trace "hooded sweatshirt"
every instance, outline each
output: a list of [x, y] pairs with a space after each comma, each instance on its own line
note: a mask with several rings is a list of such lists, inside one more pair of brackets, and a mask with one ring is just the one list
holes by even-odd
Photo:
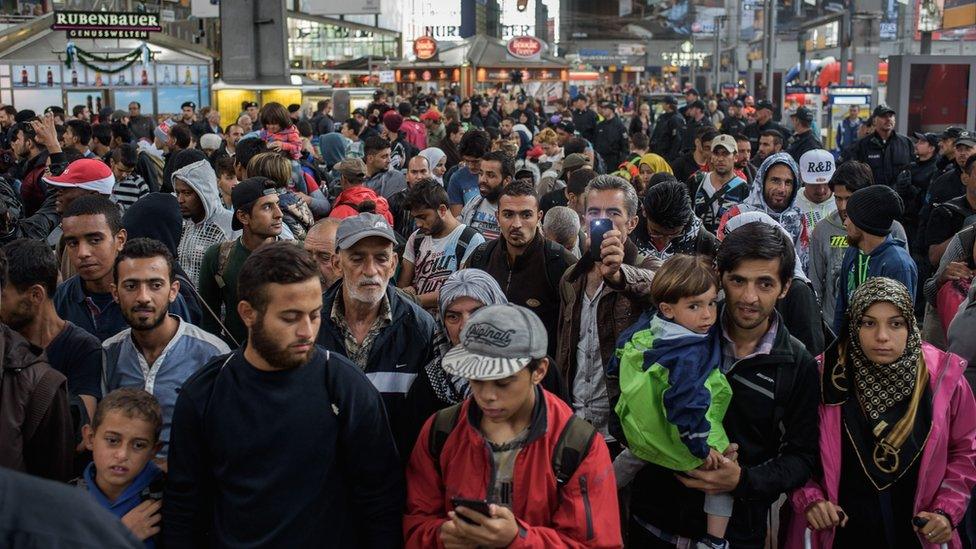
[[379, 195], [373, 190], [360, 184], [343, 190], [336, 199], [335, 204], [328, 217], [340, 219], [357, 215], [363, 211], [368, 210], [360, 210], [361, 204], [365, 201], [371, 201], [375, 203], [375, 207], [374, 212], [384, 217], [391, 226], [395, 225], [389, 206], [387, 199]]
[[203, 206], [204, 216], [200, 222], [195, 222], [191, 219], [184, 219], [182, 234], [178, 250], [178, 255], [184, 268], [192, 281], [198, 281], [204, 254], [210, 246], [233, 238], [232, 221], [233, 214], [222, 206], [215, 172], [207, 160], [201, 160], [174, 171], [173, 178], [189, 185], [198, 196]]
[[[724, 226], [731, 217], [750, 211], [760, 211], [767, 214], [783, 227], [792, 238], [804, 270], [808, 262], [809, 254], [809, 236], [802, 213], [796, 203], [801, 183], [798, 165], [788, 153], [780, 152], [769, 156], [758, 169], [752, 184], [752, 189], [745, 202], [730, 209], [722, 216], [718, 232], [724, 232]], [[791, 170], [793, 178], [793, 191], [789, 198], [787, 207], [781, 212], [777, 212], [766, 203], [764, 188], [766, 173], [776, 164], [784, 164]]]
[[850, 247], [846, 250], [840, 270], [832, 327], [838, 335], [844, 322], [844, 317], [849, 305], [849, 298], [853, 293], [868, 277], [886, 277], [900, 282], [906, 286], [910, 295], [915, 297], [918, 276], [916, 264], [907, 250], [906, 243], [889, 235], [880, 245], [866, 255], [856, 247]]
[[[132, 482], [114, 501], [109, 499], [97, 485], [95, 480], [96, 472], [94, 462], [90, 463], [83, 472], [83, 483], [79, 483], [94, 499], [98, 505], [107, 510], [120, 519], [144, 501], [149, 498], [149, 492], [154, 490], [149, 486], [158, 480], [160, 485], [156, 491], [162, 493], [162, 487], [163, 471], [150, 460], [139, 473], [133, 478]], [[152, 536], [144, 541], [146, 548], [151, 549], [155, 548], [155, 540]]]

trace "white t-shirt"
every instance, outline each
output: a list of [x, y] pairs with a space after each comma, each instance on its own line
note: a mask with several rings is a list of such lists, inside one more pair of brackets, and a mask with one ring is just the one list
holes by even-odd
[[497, 204], [493, 204], [479, 194], [469, 200], [462, 210], [460, 218], [461, 223], [471, 227], [476, 230], [487, 240], [492, 240], [497, 239], [500, 235], [500, 229], [497, 217]]
[[801, 187], [796, 198], [795, 204], [800, 210], [802, 214], [804, 222], [810, 235], [817, 224], [837, 210], [836, 202], [832, 196], [820, 204], [815, 204], [806, 198]]
[[[464, 224], [460, 224], [453, 231], [444, 237], [436, 238], [414, 231], [407, 240], [404, 251], [404, 260], [413, 263], [415, 267], [412, 285], [418, 295], [436, 291], [440, 288], [449, 276], [459, 269], [460, 265], [466, 261], [477, 247], [485, 241], [484, 237], [480, 234], [474, 234], [470, 239], [463, 253], [463, 257], [458, 258], [456, 253], [459, 241], [465, 228]], [[419, 255], [415, 257], [416, 243], [417, 238], [421, 239], [419, 249]]]

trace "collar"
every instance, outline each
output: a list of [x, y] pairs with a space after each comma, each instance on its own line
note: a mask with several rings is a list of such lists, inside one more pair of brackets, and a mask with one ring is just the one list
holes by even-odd
[[725, 307], [721, 314], [722, 354], [736, 361], [740, 361], [763, 355], [768, 355], [772, 352], [778, 333], [780, 321], [780, 314], [774, 309], [769, 318], [769, 327], [764, 335], [760, 339], [752, 353], [743, 357], [737, 357], [734, 352], [735, 346], [734, 342], [728, 334], [727, 325], [728, 320], [725, 314]]
[[[524, 445], [528, 445], [545, 434], [548, 426], [548, 414], [545, 394], [541, 387], [537, 385], [535, 390], [536, 392], [536, 398], [527, 434]], [[483, 414], [472, 395], [469, 399], [468, 413], [467, 417], [470, 425], [479, 436], [484, 439], [480, 424]]]
[[[345, 319], [344, 299], [341, 285], [340, 285], [331, 310], [330, 315], [331, 320], [338, 326], [347, 327], [348, 325]], [[389, 296], [389, 292], [385, 292], [380, 302], [380, 308], [375, 322], [382, 322], [388, 324], [392, 322], [392, 311]]]

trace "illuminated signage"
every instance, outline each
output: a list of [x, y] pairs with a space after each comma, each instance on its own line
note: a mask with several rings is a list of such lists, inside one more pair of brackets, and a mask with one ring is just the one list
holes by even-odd
[[128, 38], [147, 39], [150, 32], [161, 32], [159, 13], [143, 13], [125, 12], [119, 13], [103, 12], [56, 11], [51, 29], [67, 31], [68, 38]]

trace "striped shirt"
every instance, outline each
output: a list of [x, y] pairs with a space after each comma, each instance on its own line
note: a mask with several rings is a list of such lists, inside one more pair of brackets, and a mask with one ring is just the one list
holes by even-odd
[[123, 179], [117, 179], [110, 198], [119, 205], [123, 212], [140, 198], [149, 193], [149, 187], [141, 176], [135, 174], [131, 174]]

